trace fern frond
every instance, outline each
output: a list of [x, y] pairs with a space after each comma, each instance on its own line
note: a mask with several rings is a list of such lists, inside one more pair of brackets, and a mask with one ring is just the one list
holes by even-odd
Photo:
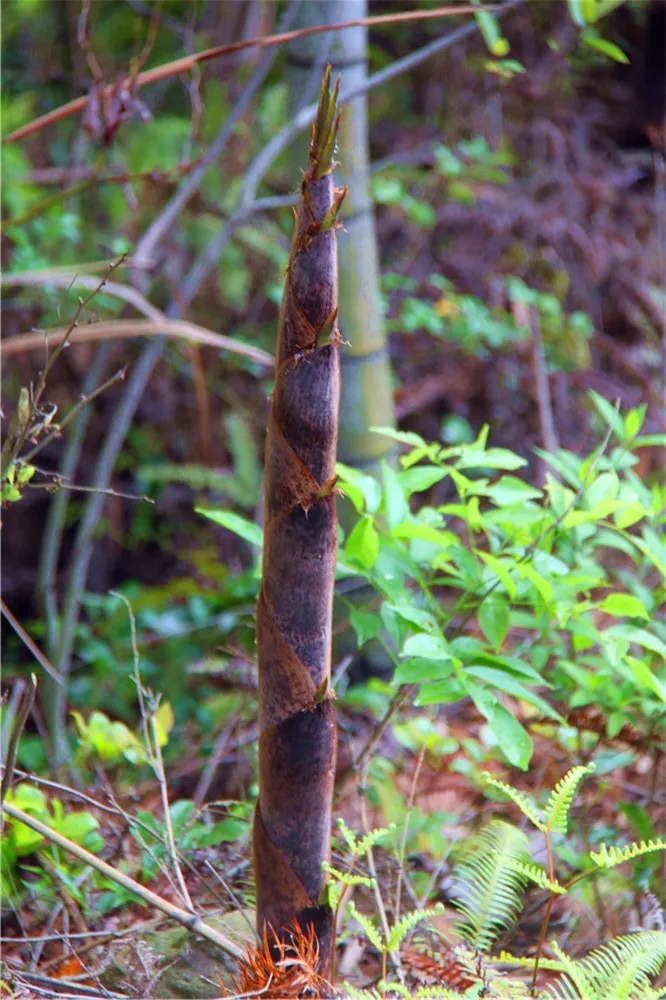
[[556, 894], [566, 894], [567, 890], [557, 881], [550, 880], [543, 868], [531, 862], [528, 863], [516, 862], [513, 866], [515, 870], [522, 873], [531, 881], [541, 888]]
[[392, 824], [386, 828], [379, 828], [372, 830], [357, 842], [356, 851], [359, 856], [363, 856], [378, 843], [386, 837], [394, 832], [396, 828], [396, 824]]
[[351, 915], [361, 926], [372, 945], [381, 953], [384, 949], [384, 945], [379, 931], [371, 919], [358, 911], [351, 899], [348, 904], [348, 908]]
[[548, 996], [555, 1000], [638, 1000], [653, 1000], [660, 993], [652, 988], [650, 980], [659, 975], [666, 962], [666, 931], [642, 931], [616, 938], [577, 961], [569, 957], [555, 943], [551, 946], [559, 961], [555, 963], [544, 960], [539, 964], [545, 968], [559, 968], [568, 978], [549, 985]]
[[413, 1000], [413, 996], [404, 983], [396, 982], [390, 982], [386, 980], [380, 980], [377, 985], [377, 987], [383, 998], [389, 995], [394, 996], [404, 997], [408, 1000]]
[[[491, 957], [487, 958], [488, 962], [494, 965], [515, 965], [515, 966], [533, 970], [535, 961], [534, 957], [528, 957], [516, 956], [503, 950], [498, 957]], [[542, 956], [539, 961], [539, 968], [555, 971], [562, 971], [562, 963], [557, 960], [546, 958]]]
[[545, 817], [547, 829], [554, 833], [566, 833], [569, 811], [578, 785], [585, 775], [593, 773], [596, 769], [595, 764], [591, 763], [585, 766], [578, 766], [571, 769], [556, 785], [550, 795], [545, 808]]
[[[570, 982], [565, 979], [557, 983], [549, 985], [550, 995], [558, 1000], [610, 1000], [610, 996], [603, 998], [598, 995], [594, 985], [589, 979], [581, 965], [561, 950], [557, 943], [553, 942], [551, 946], [554, 953], [561, 964], [562, 969], [569, 978]], [[572, 983], [577, 992], [573, 993]], [[613, 998], [613, 1000], [619, 1000], [619, 998]]]
[[644, 854], [659, 850], [666, 850], [666, 839], [658, 838], [647, 841], [636, 842], [621, 848], [613, 846], [607, 847], [603, 842], [598, 853], [590, 852], [590, 858], [597, 867], [608, 869]]
[[409, 992], [408, 996], [414, 1000], [460, 1000], [461, 994], [456, 991], [451, 991], [438, 986], [429, 986], [427, 987], [420, 987], [415, 994]]
[[349, 849], [353, 854], [357, 854], [357, 842], [355, 834], [347, 825], [341, 816], [337, 821], [338, 828]]
[[397, 951], [407, 934], [419, 923], [432, 917], [440, 914], [444, 911], [444, 907], [441, 903], [433, 907], [422, 910], [415, 910], [406, 914], [391, 928], [386, 949], [389, 953]]
[[345, 886], [352, 886], [361, 885], [365, 887], [372, 888], [376, 881], [370, 877], [340, 871], [326, 862], [322, 862], [322, 869], [325, 871], [340, 883]]
[[481, 776], [485, 783], [493, 787], [502, 792], [514, 802], [525, 816], [541, 831], [545, 833], [545, 819], [535, 802], [525, 794], [516, 790], [511, 786], [495, 778], [488, 772], [483, 772]]
[[650, 980], [659, 975], [666, 962], [666, 931], [641, 931], [615, 938], [593, 951], [578, 963], [596, 987], [599, 994], [623, 1000], [642, 999], [646, 990], [651, 988]]
[[499, 820], [494, 820], [465, 845], [463, 856], [454, 869], [454, 883], [462, 918], [457, 929], [472, 947], [480, 951], [487, 951], [500, 933], [517, 919], [522, 905], [522, 896], [529, 879], [518, 867], [532, 863], [527, 838], [518, 828]]
[[368, 990], [362, 989], [353, 986], [346, 981], [344, 985], [345, 993], [345, 1000], [383, 1000], [382, 996], [376, 989]]

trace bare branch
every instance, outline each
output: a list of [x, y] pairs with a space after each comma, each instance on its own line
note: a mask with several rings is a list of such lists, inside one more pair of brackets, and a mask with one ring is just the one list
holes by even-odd
[[59, 685], [63, 683], [63, 678], [42, 652], [8, 608], [3, 599], [0, 598], [0, 611], [12, 627], [16, 633], [35, 659], [51, 678]]
[[[349, 28], [439, 18], [477, 13], [482, 8], [470, 6], [447, 6], [430, 10], [408, 11], [365, 18], [332, 25], [321, 25], [259, 38], [251, 39], [213, 48], [184, 57], [164, 65], [142, 72], [136, 77], [135, 84], [137, 88], [186, 72], [190, 72], [196, 64], [253, 47], [264, 48], [281, 45], [296, 38]], [[31, 135], [49, 125], [83, 111], [88, 103], [88, 96], [83, 96], [50, 112], [15, 130], [4, 138], [3, 142], [14, 142]], [[110, 86], [104, 95], [112, 92]], [[497, 14], [497, 10], [493, 7], [493, 13]]]
[[184, 910], [159, 896], [124, 873], [116, 869], [80, 846], [13, 805], [3, 802], [2, 809], [6, 815], [24, 824], [44, 838], [137, 896], [187, 928], [191, 932], [204, 938], [237, 959], [244, 959], [244, 953], [236, 944], [223, 934], [206, 924], [198, 915]]
[[[269, 369], [274, 366], [274, 359], [268, 352], [217, 333], [189, 322], [180, 320], [169, 320], [161, 313], [162, 318], [146, 320], [124, 320], [104, 321], [77, 328], [71, 336], [71, 344], [154, 336], [186, 340], [193, 343], [210, 346], [246, 357]], [[2, 342], [0, 346], [0, 354], [5, 357], [31, 350], [56, 342], [62, 337], [62, 329], [58, 328], [36, 333], [23, 333]]]

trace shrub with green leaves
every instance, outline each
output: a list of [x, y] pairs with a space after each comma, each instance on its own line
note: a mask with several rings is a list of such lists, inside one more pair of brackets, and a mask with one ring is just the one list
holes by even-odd
[[[357, 520], [340, 549], [337, 575], [367, 580], [376, 595], [365, 607], [350, 607], [350, 620], [360, 648], [372, 641], [380, 641], [393, 664], [392, 686], [414, 686], [416, 707], [437, 706], [470, 698], [488, 725], [489, 738], [512, 765], [527, 769], [534, 748], [526, 723], [534, 717], [561, 726], [572, 708], [593, 703], [603, 714], [610, 736], [627, 720], [645, 733], [663, 731], [666, 714], [666, 624], [654, 613], [664, 604], [666, 483], [645, 484], [634, 470], [640, 449], [661, 443], [662, 437], [640, 434], [646, 411], [642, 405], [623, 416], [604, 399], [592, 393], [591, 400], [607, 427], [605, 438], [591, 455], [581, 458], [568, 451], [538, 454], [550, 467], [542, 490], [516, 475], [528, 462], [510, 450], [490, 446], [487, 426], [472, 443], [448, 447], [428, 443], [415, 433], [380, 429], [406, 448], [397, 470], [385, 464], [381, 479], [339, 464], [339, 487], [356, 508]], [[252, 542], [259, 539], [249, 522], [205, 511]]]

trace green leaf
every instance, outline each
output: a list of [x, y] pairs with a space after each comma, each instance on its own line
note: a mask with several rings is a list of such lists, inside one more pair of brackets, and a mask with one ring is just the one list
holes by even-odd
[[641, 404], [641, 405], [629, 411], [624, 418], [624, 424], [626, 437], [630, 440], [634, 438], [640, 431], [643, 425], [647, 412], [647, 404]]
[[91, 813], [84, 811], [79, 811], [66, 814], [59, 822], [53, 822], [53, 828], [62, 835], [80, 845], [86, 845], [90, 834], [98, 830], [99, 824], [97, 820]]
[[520, 700], [528, 702], [538, 708], [544, 715], [557, 720], [563, 724], [564, 720], [546, 701], [528, 689], [513, 676], [503, 671], [490, 667], [474, 665], [466, 669], [466, 674], [471, 675], [485, 681], [492, 687]]
[[639, 628], [626, 624], [619, 624], [612, 626], [606, 630], [606, 636], [612, 635], [616, 635], [638, 644], [658, 654], [666, 660], [666, 643], [656, 636], [644, 629]]
[[445, 679], [453, 672], [453, 661], [446, 662], [416, 658], [399, 664], [394, 673], [393, 682], [398, 685], [430, 682]]
[[379, 536], [374, 526], [372, 518], [366, 516], [356, 523], [350, 534], [345, 545], [345, 553], [348, 558], [354, 560], [366, 569], [370, 569], [375, 563], [379, 554]]
[[453, 532], [439, 530], [432, 526], [415, 520], [407, 520], [395, 525], [390, 533], [396, 538], [414, 539], [430, 543], [447, 549], [458, 542], [457, 536]]
[[377, 433], [413, 447], [428, 449], [426, 442], [417, 434], [413, 432], [409, 432], [399, 431], [394, 428], [378, 426], [374, 426], [369, 428], [372, 432]]
[[517, 574], [532, 583], [537, 591], [547, 604], [552, 598], [553, 592], [553, 588], [550, 582], [546, 579], [530, 564], [517, 562], [514, 567]]
[[581, 41], [589, 47], [601, 53], [616, 62], [627, 65], [630, 61], [625, 52], [616, 44], [602, 37], [593, 29], [587, 29], [581, 35]]
[[417, 492], [426, 491], [446, 477], [449, 473], [448, 469], [444, 469], [433, 466], [416, 466], [412, 468], [404, 470], [398, 473], [398, 479], [405, 495], [408, 497]]
[[527, 731], [515, 717], [501, 704], [497, 704], [488, 718], [488, 723], [498, 742], [499, 747], [511, 764], [523, 770], [527, 770], [533, 751], [532, 739]]
[[604, 519], [625, 505], [619, 500], [609, 498], [598, 502], [592, 509], [571, 511], [563, 520], [562, 525], [563, 529], [569, 529], [591, 522], [597, 522]]
[[441, 661], [448, 661], [453, 659], [448, 644], [443, 637], [424, 633], [418, 633], [408, 637], [401, 651], [401, 657], [416, 657]]
[[387, 607], [395, 612], [402, 618], [416, 625], [425, 632], [431, 633], [436, 631], [438, 627], [437, 622], [433, 614], [406, 601], [400, 602], [387, 603]]
[[636, 658], [627, 656], [626, 661], [637, 681], [641, 684], [644, 689], [653, 691], [660, 699], [666, 703], [666, 685], [656, 676], [645, 662]]
[[650, 515], [650, 511], [639, 502], [627, 502], [614, 513], [613, 518], [617, 527], [622, 530], [627, 528], [636, 523], [645, 517]]
[[465, 449], [461, 457], [456, 464], [456, 468], [473, 468], [477, 469], [492, 468], [513, 471], [528, 464], [526, 460], [506, 449], [492, 448], [485, 451], [478, 448], [470, 447]]
[[509, 628], [509, 607], [505, 599], [499, 595], [493, 594], [482, 602], [477, 612], [478, 624], [485, 636], [495, 649], [500, 648]]
[[649, 622], [649, 615], [642, 601], [638, 598], [627, 594], [615, 593], [607, 596], [598, 606], [601, 611], [616, 617], [625, 617], [642, 618]]
[[515, 476], [503, 476], [487, 490], [487, 495], [499, 506], [506, 506], [521, 503], [533, 499], [540, 499], [543, 495], [542, 491], [531, 486]]
[[375, 478], [354, 468], [338, 462], [335, 468], [338, 479], [338, 485], [349, 498], [356, 508], [358, 513], [362, 513], [365, 507], [368, 513], [375, 513], [379, 508], [381, 502], [382, 492], [381, 486]]
[[619, 440], [624, 440], [624, 435], [625, 431], [624, 424], [616, 406], [612, 405], [609, 401], [594, 390], [590, 390], [588, 394], [595, 407], [606, 424], [612, 429]]
[[161, 747], [167, 746], [168, 738], [175, 721], [175, 716], [172, 708], [169, 702], [162, 702], [159, 707], [155, 715], [155, 721], [159, 745]]
[[480, 30], [489, 51], [494, 55], [500, 57], [507, 55], [509, 48], [509, 43], [501, 34], [497, 20], [488, 10], [479, 10], [474, 13]]
[[199, 507], [195, 507], [195, 511], [231, 531], [251, 544], [261, 548], [263, 544], [263, 532], [261, 527], [241, 516], [225, 510], [216, 510]]
[[503, 562], [498, 558], [481, 550], [476, 550], [477, 554], [491, 569], [504, 586], [507, 592], [511, 598], [515, 598], [517, 591], [516, 585], [512, 579], [509, 571], [509, 567], [513, 568], [514, 564], [512, 560]]
[[350, 623], [355, 631], [359, 648], [361, 648], [366, 642], [380, 634], [382, 627], [382, 622], [378, 615], [363, 611], [353, 607], [350, 611]]
[[465, 697], [466, 692], [460, 680], [452, 675], [442, 680], [423, 684], [419, 691], [414, 703], [418, 707], [434, 704], [449, 704], [460, 700]]
[[408, 518], [410, 512], [408, 503], [405, 497], [397, 473], [385, 461], [382, 468], [384, 487], [383, 495], [384, 501], [384, 508], [387, 524], [390, 530]]

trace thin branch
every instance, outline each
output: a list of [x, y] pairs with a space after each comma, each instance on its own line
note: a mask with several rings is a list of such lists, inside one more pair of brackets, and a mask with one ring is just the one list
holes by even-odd
[[394, 923], [398, 922], [400, 918], [401, 897], [402, 883], [404, 875], [404, 865], [410, 820], [414, 805], [418, 781], [425, 757], [425, 743], [420, 749], [416, 765], [410, 785], [410, 789], [404, 821], [404, 827], [398, 855], [398, 870], [396, 884], [394, 914]]
[[529, 323], [532, 335], [533, 357], [533, 363], [542, 445], [543, 449], [552, 453], [557, 452], [559, 445], [555, 425], [547, 366], [547, 361], [541, 328], [539, 313], [535, 306], [530, 306], [529, 311]]
[[[99, 280], [86, 298], [80, 300], [73, 318], [67, 327], [60, 331], [57, 345], [52, 354], [48, 355], [44, 366], [37, 379], [36, 385], [28, 390], [21, 390], [21, 394], [27, 398], [27, 413], [22, 413], [18, 426], [14, 430], [14, 419], [10, 425], [10, 429], [2, 451], [0, 463], [3, 477], [6, 470], [15, 462], [32, 428], [35, 417], [39, 412], [39, 404], [46, 387], [48, 375], [67, 345], [85, 309], [94, 297], [104, 288], [107, 278], [124, 261], [124, 255], [108, 265], [106, 276]], [[21, 397], [20, 395], [17, 415], [21, 410]]]
[[196, 811], [201, 808], [207, 795], [218, 767], [227, 749], [231, 737], [238, 722], [240, 713], [236, 712], [222, 729], [217, 738], [212, 753], [206, 762], [193, 795], [193, 801]]
[[0, 611], [12, 627], [16, 633], [33, 656], [51, 678], [59, 685], [63, 685], [63, 678], [39, 648], [5, 604], [4, 599], [0, 598]]
[[23, 700], [24, 691], [26, 690], [27, 683], [24, 678], [18, 677], [12, 687], [11, 693], [7, 699], [2, 698], [3, 712], [2, 725], [0, 735], [0, 761], [5, 761], [10, 738], [13, 730], [15, 718]]
[[[49, 284], [58, 287], [74, 288], [79, 287], [89, 289], [96, 288], [99, 280], [96, 276], [79, 273], [83, 268], [69, 269], [45, 270], [4, 274], [0, 277], [0, 284], [7, 286], [35, 286], [42, 287]], [[104, 287], [104, 293], [123, 300], [134, 306], [137, 311], [150, 318], [160, 320], [164, 318], [164, 313], [152, 304], [137, 290], [127, 285], [115, 282], [107, 281]], [[133, 258], [127, 262], [137, 267]], [[97, 270], [100, 264], [91, 265]]]
[[[319, 25], [259, 38], [251, 39], [213, 48], [189, 55], [138, 74], [134, 82], [137, 89], [170, 77], [191, 71], [197, 64], [253, 47], [267, 48], [280, 45], [300, 37], [356, 27], [370, 27], [378, 25], [422, 20], [476, 13], [483, 8], [470, 6], [447, 6], [429, 10], [406, 11], [395, 14], [380, 15], [331, 25]], [[85, 110], [88, 102], [88, 94], [70, 102], [18, 128], [4, 138], [4, 142], [14, 142], [33, 134], [41, 129]], [[111, 95], [112, 87], [108, 87], [102, 94], [102, 100]], [[498, 10], [492, 8], [496, 16]]]
[[41, 441], [30, 451], [19, 458], [22, 463], [30, 463], [34, 457], [56, 438], [60, 437], [62, 432], [81, 411], [86, 406], [117, 382], [124, 380], [127, 368], [119, 370], [89, 394], [83, 393], [79, 400], [65, 416], [49, 435]]
[[[385, 939], [387, 945], [390, 935], [390, 927], [379, 883], [374, 857], [373, 848], [369, 846], [366, 852], [368, 867], [372, 880], [373, 892]], [[367, 783], [369, 759], [362, 770], [358, 772], [359, 811], [362, 831], [365, 837], [369, 834], [371, 829], [369, 824], [367, 812]], [[402, 970], [402, 965], [399, 952], [391, 953], [391, 960], [396, 970], [400, 974]], [[385, 978], [385, 967], [386, 951], [382, 954], [383, 965], [381, 977]]]
[[191, 913], [169, 902], [139, 883], [41, 822], [13, 805], [5, 802], [2, 806], [2, 810], [13, 819], [24, 824], [47, 840], [143, 900], [184, 926], [191, 932], [201, 936], [237, 959], [244, 959], [244, 953], [236, 944], [223, 934], [208, 925], [196, 914]]
[[[273, 356], [259, 348], [241, 342], [186, 321], [163, 318], [158, 320], [122, 320], [102, 321], [77, 328], [70, 336], [71, 344], [86, 343], [108, 340], [156, 336], [177, 339], [184, 339], [197, 344], [210, 346], [246, 357], [269, 369], [275, 365]], [[6, 357], [56, 342], [62, 337], [62, 328], [19, 334], [0, 343], [0, 355]]]
[[[60, 671], [65, 677], [69, 676], [77, 624], [94, 546], [94, 536], [103, 508], [103, 495], [97, 494], [90, 497], [77, 528], [65, 593], [57, 660]], [[135, 413], [153, 371], [161, 356], [165, 340], [164, 336], [157, 336], [143, 348], [127, 383], [126, 389], [110, 424], [93, 473], [93, 485], [99, 489], [106, 489], [109, 485], [117, 457]], [[69, 759], [69, 747], [65, 738], [66, 690], [64, 685], [57, 689], [49, 706], [51, 735], [54, 742], [55, 758], [58, 763]], [[184, 290], [177, 302], [173, 300], [167, 310], [168, 320], [174, 320], [190, 303], [199, 286], [190, 296]], [[261, 60], [266, 74], [270, 68], [270, 60]], [[283, 15], [283, 22], [291, 10], [291, 5]]]
[[16, 721], [9, 742], [0, 785], [0, 802], [4, 802], [5, 797], [12, 784], [19, 742], [33, 705], [37, 686], [36, 675], [31, 674], [29, 684], [23, 692], [21, 702], [16, 715]]
[[[106, 165], [109, 172], [96, 176], [96, 182], [98, 186], [102, 184], [123, 184], [141, 181], [149, 181], [155, 184], [163, 184], [170, 183], [180, 177], [184, 177], [200, 163], [199, 157], [179, 164], [171, 168], [162, 170], [151, 169], [133, 173], [112, 164]], [[29, 172], [26, 179], [28, 183], [42, 186], [68, 184], [90, 178], [94, 173], [96, 167], [89, 165], [67, 167], [51, 167], [35, 168]]]
[[[199, 165], [181, 186], [152, 222], [137, 244], [135, 252], [135, 259], [140, 266], [153, 255], [155, 249], [169, 230], [182, 210], [201, 184], [205, 174], [211, 166], [218, 163], [221, 154], [235, 130], [237, 123], [245, 114], [273, 64], [277, 52], [267, 52], [260, 61], [247, 85]], [[281, 26], [288, 27], [295, 19], [299, 6], [299, 2], [291, 2], [283, 15]]]
[[194, 908], [180, 865], [175, 843], [173, 828], [169, 804], [167, 784], [160, 744], [156, 713], [152, 712], [150, 716], [150, 724], [153, 747], [153, 755], [152, 765], [159, 784], [164, 816], [167, 845], [173, 868], [180, 890], [183, 901], [190, 910], [195, 913]]

